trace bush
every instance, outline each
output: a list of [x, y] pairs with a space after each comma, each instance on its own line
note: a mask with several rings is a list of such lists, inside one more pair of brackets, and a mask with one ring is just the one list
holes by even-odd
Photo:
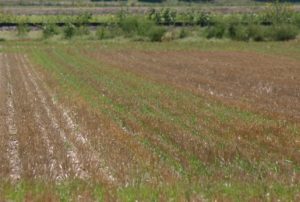
[[202, 27], [207, 26], [211, 24], [211, 19], [209, 14], [204, 12], [197, 12], [199, 13], [195, 14], [194, 21], [196, 24], [201, 26]]
[[266, 32], [264, 27], [257, 25], [250, 25], [248, 28], [248, 34], [249, 38], [250, 38], [254, 41], [265, 41], [266, 39]]
[[271, 39], [277, 41], [284, 41], [294, 39], [297, 37], [298, 33], [298, 28], [296, 26], [292, 25], [275, 25], [271, 27], [269, 31], [270, 31], [269, 36], [270, 34]]
[[246, 28], [248, 27], [241, 25], [237, 25], [233, 24], [229, 26], [228, 30], [228, 34], [231, 39], [241, 41], [248, 41], [250, 38], [249, 29]]
[[206, 31], [206, 36], [208, 39], [213, 38], [223, 38], [225, 34], [226, 30], [226, 28], [224, 24], [216, 24], [216, 25], [208, 27]]
[[237, 39], [236, 38], [237, 33], [238, 25], [234, 23], [235, 24], [230, 24], [228, 30], [228, 34], [229, 38], [233, 39]]
[[249, 41], [251, 37], [250, 37], [249, 33], [249, 29], [247, 27], [243, 26], [239, 25], [241, 26], [237, 26], [236, 35], [235, 40], [242, 41]]
[[295, 13], [297, 14], [294, 14], [293, 19], [293, 24], [297, 26], [299, 29], [300, 27], [300, 14], [299, 13]]
[[293, 14], [295, 13], [293, 9], [287, 4], [285, 4], [277, 0], [275, 0], [273, 3], [268, 5], [264, 12], [261, 16], [261, 23], [264, 25], [270, 25], [286, 23], [291, 23]]
[[172, 10], [168, 8], [165, 8], [161, 10], [161, 21], [166, 24], [171, 25], [169, 24], [174, 24], [176, 19], [177, 12], [174, 10]]
[[250, 40], [259, 41], [271, 40], [276, 41], [284, 41], [294, 39], [297, 37], [298, 33], [298, 29], [296, 26], [290, 25], [272, 25], [271, 27], [267, 27], [256, 25], [251, 25], [247, 26], [237, 25], [233, 26], [233, 25], [229, 27], [228, 34], [231, 39], [236, 40], [246, 41]]
[[47, 24], [45, 24], [42, 29], [43, 29], [43, 36], [44, 38], [48, 38], [55, 35], [59, 34], [59, 29], [55, 24], [49, 23]]
[[131, 36], [135, 35], [142, 36], [147, 36], [149, 30], [150, 30], [155, 26], [154, 22], [147, 19], [145, 19], [137, 17], [131, 16], [133, 17], [127, 17], [121, 20], [119, 23], [120, 28], [123, 30], [126, 35]]
[[162, 38], [166, 31], [166, 29], [162, 27], [154, 27], [150, 30], [149, 31], [148, 38], [149, 36], [150, 41], [154, 42], [158, 42], [162, 40]]
[[76, 26], [74, 24], [70, 23], [69, 23], [65, 26], [64, 31], [64, 37], [68, 39], [72, 38], [75, 34], [76, 32]]
[[176, 10], [172, 10], [169, 8], [163, 8], [159, 11], [158, 11], [154, 9], [150, 9], [148, 16], [148, 19], [152, 20], [158, 24], [163, 23], [168, 25], [173, 24], [176, 22], [177, 11]]

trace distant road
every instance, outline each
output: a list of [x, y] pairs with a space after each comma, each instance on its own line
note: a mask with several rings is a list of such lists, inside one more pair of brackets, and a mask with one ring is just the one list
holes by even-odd
[[[117, 13], [123, 9], [127, 10], [131, 13], [135, 13], [140, 14], [147, 12], [151, 7], [144, 7], [146, 6], [138, 7], [118, 7], [114, 6], [108, 7], [51, 7], [46, 7], [28, 6], [24, 7], [21, 6], [17, 7], [3, 7], [1, 11], [18, 15], [27, 15], [32, 14], [36, 15], [40, 15], [69, 14], [77, 14], [85, 12], [88, 12], [99, 15], [104, 14]], [[222, 13], [226, 14], [227, 13], [248, 13], [261, 11], [266, 7], [262, 6], [226, 6], [228, 7], [222, 6], [196, 6], [198, 7], [192, 6], [194, 7], [171, 7], [179, 11], [183, 11], [187, 9], [195, 9], [204, 10], [209, 12]], [[297, 12], [300, 12], [300, 5], [295, 5], [294, 7]], [[156, 9], [160, 9], [159, 7], [155, 7]]]

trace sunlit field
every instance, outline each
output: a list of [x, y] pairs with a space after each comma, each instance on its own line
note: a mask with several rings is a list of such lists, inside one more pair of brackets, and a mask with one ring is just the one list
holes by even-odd
[[300, 201], [300, 67], [299, 14], [292, 12], [286, 7], [279, 7], [282, 13], [288, 13], [287, 18], [263, 18], [267, 12], [254, 16], [246, 14], [211, 14], [195, 11], [189, 14], [193, 19], [169, 9], [152, 11], [143, 17], [121, 12], [111, 16], [97, 16], [86, 13], [82, 15], [18, 16], [4, 14], [0, 21], [6, 26], [0, 32], [0, 201], [279, 201]]

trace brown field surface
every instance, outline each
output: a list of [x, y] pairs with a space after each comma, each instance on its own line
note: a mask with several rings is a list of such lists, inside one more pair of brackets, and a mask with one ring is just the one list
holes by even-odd
[[249, 105], [254, 109], [275, 114], [280, 114], [290, 118], [299, 120], [300, 116], [300, 62], [292, 59], [248, 52], [219, 52], [179, 51], [165, 51], [161, 52], [157, 51], [117, 51], [119, 52], [100, 51], [100, 53], [91, 53], [90, 56], [108, 64], [137, 73], [145, 77], [148, 77], [154, 80], [174, 85], [200, 94], [204, 93], [220, 99], [224, 101], [229, 101], [236, 104]]
[[300, 118], [300, 61], [289, 57], [242, 51], [156, 50], [119, 49], [107, 48], [103, 45], [59, 44], [44, 44], [19, 42], [9, 44], [0, 55], [0, 200], [34, 200], [38, 196], [39, 201], [95, 201], [100, 194], [102, 201], [152, 201], [167, 201], [172, 198], [181, 201], [204, 201], [208, 199], [231, 201], [239, 201], [245, 197], [250, 200], [259, 201], [278, 199], [299, 200], [300, 178], [299, 166], [300, 158], [299, 122]]
[[[54, 96], [37, 73], [28, 62], [27, 57], [20, 54], [2, 54], [1, 57], [1, 125], [1, 134], [5, 134], [1, 140], [2, 145], [1, 149], [9, 148], [1, 154], [2, 177], [9, 178], [13, 181], [24, 179], [42, 179], [50, 181], [59, 181], [78, 178], [80, 179], [100, 181], [110, 184], [128, 183], [130, 179], [125, 172], [124, 167], [129, 171], [131, 166], [137, 166], [134, 158], [138, 158], [142, 154], [144, 159], [140, 159], [139, 161], [151, 160], [151, 156], [139, 149], [139, 145], [120, 135], [121, 131], [110, 125], [110, 131], [106, 131], [102, 128], [106, 121], [98, 119], [96, 114], [91, 114], [87, 111], [72, 110], [57, 103]], [[79, 125], [75, 117], [84, 121], [84, 125]], [[107, 157], [109, 159], [110, 169], [104, 160]], [[10, 131], [12, 127], [17, 129], [16, 134]], [[104, 147], [110, 147], [109, 151]], [[75, 111], [80, 114], [74, 115]], [[109, 137], [105, 135], [112, 133]]]

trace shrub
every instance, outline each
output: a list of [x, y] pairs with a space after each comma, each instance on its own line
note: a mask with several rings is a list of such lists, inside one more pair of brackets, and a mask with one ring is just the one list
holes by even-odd
[[132, 17], [127, 17], [121, 20], [119, 23], [120, 28], [124, 31], [124, 33], [128, 35], [128, 36], [137, 35], [142, 36], [146, 36], [148, 32], [148, 30], [150, 30], [155, 26], [154, 22], [151, 21], [146, 19], [138, 18], [140, 17], [130, 16]]
[[300, 14], [299, 13], [295, 13], [293, 17], [293, 23], [297, 26], [298, 26], [299, 29], [300, 27]]
[[158, 13], [156, 9], [152, 8], [151, 8], [148, 13], [148, 19], [154, 21], [155, 23], [159, 23], [160, 21], [160, 15], [159, 11]]
[[162, 23], [170, 25], [170, 24], [174, 24], [176, 20], [177, 12], [176, 10], [172, 10], [169, 8], [163, 8], [159, 11], [156, 10], [152, 8], [149, 12], [148, 15], [148, 19], [152, 20], [158, 24]]
[[279, 1], [280, 0], [275, 0], [273, 3], [268, 5], [264, 12], [261, 16], [261, 23], [265, 25], [288, 23], [289, 23], [292, 21], [292, 17], [294, 13], [293, 9], [287, 4], [285, 4]]
[[296, 26], [292, 25], [274, 25], [266, 27], [265, 26], [253, 25], [246, 26], [240, 25], [230, 25], [228, 29], [228, 37], [234, 40], [236, 40], [247, 41], [251, 39], [255, 41], [262, 41], [269, 40], [278, 41], [282, 41], [294, 39], [297, 37], [298, 33], [298, 29]]
[[127, 34], [131, 35], [131, 34], [136, 32], [138, 28], [138, 19], [135, 17], [128, 17], [121, 19], [119, 23], [119, 25], [123, 31]]
[[226, 28], [224, 24], [216, 24], [216, 25], [208, 27], [206, 31], [206, 36], [208, 39], [213, 38], [223, 38], [225, 34], [226, 30]]
[[150, 40], [150, 41], [154, 42], [158, 42], [162, 40], [162, 38], [166, 31], [166, 29], [162, 27], [154, 27], [150, 30], [149, 31], [148, 36]]
[[241, 41], [248, 41], [250, 38], [249, 31], [246, 26], [241, 25], [237, 25], [233, 24], [229, 26], [228, 30], [228, 34], [231, 39]]
[[44, 38], [48, 38], [55, 35], [59, 34], [59, 29], [56, 25], [51, 23], [48, 23], [46, 24], [42, 27], [43, 31], [43, 36]]
[[239, 25], [241, 26], [237, 26], [236, 35], [235, 40], [242, 41], [249, 41], [250, 39], [249, 31], [247, 27], [243, 26]]
[[171, 8], [163, 8], [161, 11], [161, 22], [162, 22], [169, 25], [172, 24], [174, 24], [176, 19], [177, 12], [174, 10], [169, 9]]
[[230, 24], [228, 28], [228, 34], [229, 38], [234, 39], [235, 39], [237, 34], [237, 30], [238, 28], [237, 27], [238, 25], [234, 23], [235, 24]]
[[250, 25], [248, 28], [248, 34], [249, 38], [255, 41], [265, 41], [266, 39], [266, 32], [264, 27], [263, 26], [255, 25]]
[[269, 36], [270, 34], [271, 39], [277, 41], [284, 41], [294, 39], [297, 37], [298, 33], [298, 28], [296, 26], [292, 25], [275, 25], [271, 27], [269, 31], [270, 31]]
[[198, 12], [197, 14], [196, 12], [194, 19], [193, 19], [195, 24], [202, 26], [202, 27], [207, 26], [211, 24], [211, 19], [208, 13], [202, 12]]
[[64, 31], [64, 37], [68, 39], [72, 38], [75, 34], [76, 32], [76, 26], [74, 24], [70, 23], [69, 23], [65, 26]]

